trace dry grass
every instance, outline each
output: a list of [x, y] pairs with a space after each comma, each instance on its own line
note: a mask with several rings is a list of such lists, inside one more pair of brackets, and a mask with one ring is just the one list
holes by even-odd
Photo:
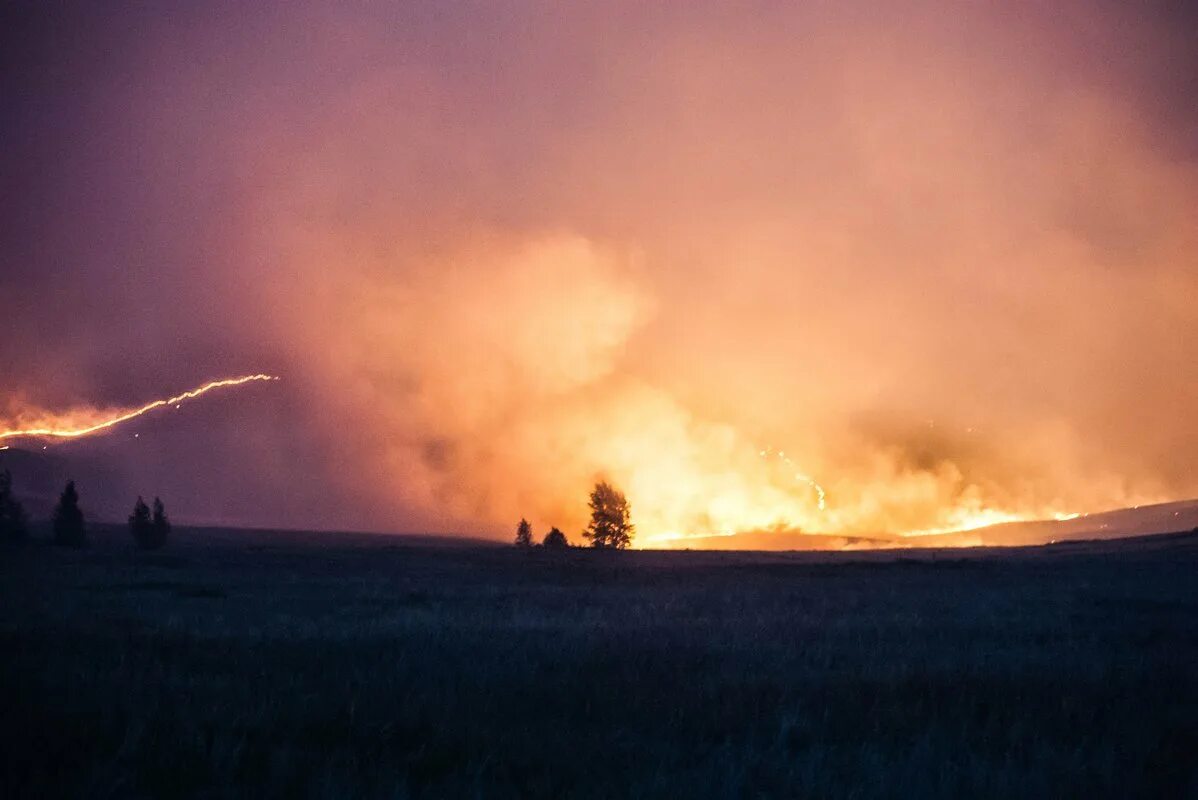
[[2, 782], [4, 797], [640, 797], [1181, 796], [1198, 792], [1192, 745], [1198, 738], [1198, 592], [1198, 538], [1188, 537], [1004, 552], [870, 555], [520, 552], [511, 549], [411, 546], [379, 538], [177, 531], [174, 545], [160, 554], [137, 553], [121, 531], [97, 531], [97, 546], [79, 553], [38, 546], [0, 553]]

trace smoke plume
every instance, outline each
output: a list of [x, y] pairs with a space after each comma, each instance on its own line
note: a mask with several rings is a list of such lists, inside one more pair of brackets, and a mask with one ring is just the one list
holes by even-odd
[[[3, 90], [6, 185], [0, 287], [8, 323], [0, 347], [3, 394], [42, 407], [123, 406], [211, 375], [264, 371], [286, 378], [249, 415], [172, 438], [146, 463], [175, 470], [181, 518], [509, 535], [516, 519], [580, 530], [590, 483], [607, 478], [627, 492], [643, 543], [748, 531], [856, 534], [928, 531], [1198, 496], [1198, 358], [1198, 126], [1192, 20], [1157, 4], [874, 2], [791, 4], [528, 4], [422, 3], [331, 10], [300, 3], [280, 12], [241, 6], [9, 11]], [[226, 480], [188, 479], [187, 454], [216, 448]]]

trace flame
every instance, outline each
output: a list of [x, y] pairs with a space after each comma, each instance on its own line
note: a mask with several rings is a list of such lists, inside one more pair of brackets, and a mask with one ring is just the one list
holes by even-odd
[[[63, 439], [80, 438], [106, 430], [162, 407], [170, 405], [178, 407], [183, 401], [197, 398], [216, 389], [239, 386], [251, 382], [280, 380], [277, 376], [259, 374], [214, 380], [169, 398], [155, 400], [137, 408], [106, 412], [91, 410], [78, 410], [57, 415], [39, 415], [39, 420], [31, 426], [0, 431], [0, 440], [12, 438], [56, 438]], [[89, 422], [79, 423], [79, 418], [87, 417]]]
[[[816, 480], [801, 472], [795, 472], [794, 477], [795, 480], [807, 484], [816, 492], [817, 498], [817, 509], [822, 512], [826, 510], [826, 493], [824, 489]], [[794, 462], [781, 451], [775, 454], [783, 463], [792, 468], [796, 467]], [[768, 458], [771, 452], [772, 448], [767, 448], [758, 454], [763, 458]]]
[[954, 509], [949, 512], [949, 523], [941, 526], [901, 532], [899, 535], [903, 537], [921, 537], [968, 531], [1001, 524], [1030, 521], [1043, 518], [1045, 516], [985, 507], [978, 509]]
[[[966, 532], [1006, 523], [1075, 519], [1082, 514], [1044, 505], [998, 505], [987, 502], [983, 494], [954, 469], [934, 474], [907, 476], [911, 483], [904, 488], [902, 475], [885, 481], [885, 490], [879, 496], [867, 485], [854, 488], [851, 480], [835, 484], [850, 496], [835, 508], [829, 508], [825, 488], [799, 468], [786, 452], [768, 447], [756, 451], [764, 470], [748, 470], [737, 475], [744, 480], [705, 484], [711, 493], [696, 491], [685, 493], [691, 504], [680, 515], [676, 509], [651, 508], [648, 514], [634, 510], [634, 519], [641, 533], [634, 547], [684, 547], [694, 540], [705, 540], [706, 546], [717, 546], [713, 540], [736, 536], [758, 548], [765, 542], [794, 545], [806, 534], [820, 540], [820, 547], [837, 547], [828, 540], [838, 536], [844, 540], [843, 548], [902, 546], [905, 539]], [[929, 500], [929, 488], [934, 494], [949, 493], [936, 503], [935, 527], [874, 527], [877, 509], [882, 506], [922, 508]], [[654, 482], [630, 481], [638, 496], [651, 496], [696, 476], [671, 469], [668, 476], [658, 476]], [[956, 539], [955, 546], [981, 545], [983, 540]], [[801, 485], [802, 492], [785, 488], [787, 480]]]
[[1006, 523], [1040, 521], [1068, 521], [1082, 516], [1081, 512], [1063, 512], [1050, 509], [1031, 512], [1020, 512], [986, 507], [978, 509], [955, 509], [950, 515], [950, 523], [944, 526], [903, 532], [898, 535], [905, 537], [916, 537], [963, 532]]
[[827, 505], [827, 494], [822, 485], [797, 468], [795, 462], [783, 452], [767, 447], [756, 452], [760, 463], [739, 462], [740, 469], [730, 466], [711, 474], [675, 464], [673, 470], [650, 469], [631, 477], [629, 483], [636, 496], [676, 496], [676, 502], [651, 503], [651, 510], [634, 508], [634, 519], [641, 533], [633, 542], [636, 547], [673, 547], [690, 540], [732, 537], [749, 532], [774, 531], [795, 533], [819, 528]]

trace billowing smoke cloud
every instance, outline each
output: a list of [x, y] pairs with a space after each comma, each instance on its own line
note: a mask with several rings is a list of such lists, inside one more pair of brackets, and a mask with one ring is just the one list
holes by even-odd
[[5, 390], [41, 404], [130, 403], [217, 373], [280, 372], [288, 400], [255, 406], [260, 418], [174, 440], [156, 466], [199, 448], [237, 454], [223, 482], [181, 480], [193, 517], [222, 519], [506, 534], [517, 516], [578, 530], [590, 482], [606, 476], [627, 490], [644, 539], [768, 529], [856, 533], [927, 530], [1197, 495], [1198, 194], [1194, 58], [1183, 18], [1109, 3], [867, 4], [690, 4], [675, 10], [626, 5], [405, 4], [402, 9], [252, 11], [243, 7], [138, 11], [97, 19], [15, 11], [4, 91], [6, 126], [3, 304], [15, 325], [0, 347]]

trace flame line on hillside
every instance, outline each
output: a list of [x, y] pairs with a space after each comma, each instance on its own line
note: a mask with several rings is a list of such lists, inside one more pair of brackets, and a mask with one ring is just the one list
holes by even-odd
[[969, 532], [1001, 525], [1026, 522], [1060, 522], [1072, 520], [1087, 515], [1080, 512], [1068, 512], [1052, 511], [1041, 513], [1018, 513], [986, 508], [974, 513], [973, 519], [939, 527], [902, 532], [897, 535], [903, 538], [913, 538]]
[[195, 388], [165, 399], [156, 400], [135, 409], [122, 412], [113, 417], [89, 426], [77, 428], [43, 428], [21, 429], [0, 431], [0, 440], [12, 438], [79, 438], [111, 428], [161, 407], [178, 404], [186, 400], [194, 399], [215, 389], [237, 386], [256, 381], [277, 381], [279, 377], [260, 373], [246, 376], [214, 380]]

